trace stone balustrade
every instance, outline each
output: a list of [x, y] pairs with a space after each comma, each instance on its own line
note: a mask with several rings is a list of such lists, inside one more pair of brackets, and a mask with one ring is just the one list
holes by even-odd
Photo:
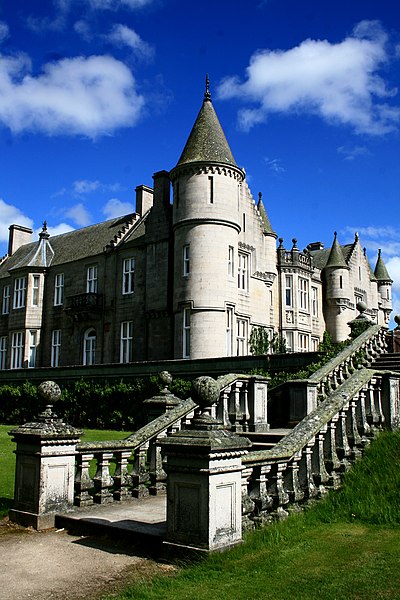
[[323, 496], [329, 489], [339, 487], [342, 474], [348, 470], [352, 462], [361, 456], [363, 450], [374, 436], [387, 425], [392, 428], [398, 426], [399, 400], [399, 376], [378, 374], [371, 370], [363, 368], [356, 371], [309, 414], [286, 436], [270, 450], [250, 452], [243, 458], [242, 484], [243, 500], [242, 506], [244, 523], [249, 527], [275, 519], [287, 516], [289, 504], [302, 503], [310, 499]]
[[[288, 409], [282, 417], [277, 416], [294, 425], [300, 421], [311, 412], [355, 372], [360, 369], [368, 366], [381, 354], [389, 350], [390, 340], [386, 329], [378, 325], [373, 325], [360, 335], [353, 342], [314, 373], [307, 379], [289, 381], [270, 390], [270, 402], [282, 402], [287, 397], [289, 405]], [[283, 408], [276, 412], [282, 414]]]

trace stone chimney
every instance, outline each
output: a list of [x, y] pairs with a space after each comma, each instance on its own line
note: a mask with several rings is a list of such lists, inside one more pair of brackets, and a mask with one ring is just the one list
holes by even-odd
[[153, 189], [145, 185], [140, 185], [135, 188], [136, 196], [136, 213], [142, 217], [153, 205]]
[[30, 228], [15, 224], [12, 224], [9, 228], [10, 233], [9, 236], [8, 254], [9, 256], [13, 255], [18, 248], [22, 246], [31, 242], [33, 230]]

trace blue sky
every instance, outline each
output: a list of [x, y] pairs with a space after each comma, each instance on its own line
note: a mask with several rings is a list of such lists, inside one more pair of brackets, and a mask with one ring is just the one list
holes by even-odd
[[239, 167], [244, 167], [254, 198], [260, 190], [273, 226], [288, 248], [295, 236], [300, 248], [316, 240], [330, 244], [336, 229], [341, 243], [351, 242], [357, 230], [374, 266], [378, 247], [382, 248], [384, 259], [395, 282], [397, 309], [400, 313], [400, 187], [399, 182], [400, 74], [400, 8], [391, 0], [303, 0], [249, 0], [245, 3], [231, 1], [125, 0], [0, 0], [0, 256], [6, 253], [9, 225], [14, 222], [38, 229], [46, 218], [51, 233], [56, 234], [134, 210], [134, 188], [140, 184], [152, 185], [152, 173], [175, 166], [200, 107], [203, 98], [205, 73], [209, 72], [213, 102]]

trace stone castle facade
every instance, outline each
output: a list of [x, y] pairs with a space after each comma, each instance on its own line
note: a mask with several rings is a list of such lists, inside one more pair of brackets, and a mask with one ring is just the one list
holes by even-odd
[[392, 282], [380, 254], [373, 271], [357, 236], [352, 244], [340, 246], [336, 234], [331, 248], [324, 248], [321, 243], [311, 243], [301, 252], [295, 239], [288, 249], [272, 228], [260, 195], [255, 201], [246, 182], [244, 171], [237, 166], [213, 106], [207, 86], [202, 106], [178, 163], [174, 169], [155, 173], [153, 189], [144, 185], [136, 187], [136, 213], [50, 238], [45, 224], [37, 242], [32, 240], [32, 230], [11, 224], [8, 253], [0, 262], [0, 365], [1, 369], [188, 358], [198, 358], [249, 354], [250, 329], [259, 325], [285, 338], [288, 351], [316, 351], [326, 328], [336, 341], [345, 339], [349, 333], [348, 323], [357, 316], [356, 305], [361, 300], [367, 305], [366, 315], [377, 324], [387, 325], [392, 308], [391, 293]]

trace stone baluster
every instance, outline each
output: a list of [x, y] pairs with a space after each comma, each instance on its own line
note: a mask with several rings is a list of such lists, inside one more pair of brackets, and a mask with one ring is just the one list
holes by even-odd
[[149, 493], [152, 495], [156, 495], [162, 493], [166, 493], [166, 474], [163, 468], [161, 452], [161, 449], [158, 444], [159, 439], [167, 437], [165, 433], [161, 433], [157, 438], [150, 439], [149, 452], [149, 468], [150, 480]]
[[120, 501], [127, 499], [131, 496], [130, 488], [131, 482], [131, 478], [128, 469], [128, 462], [132, 453], [131, 450], [117, 450], [114, 454], [116, 462], [116, 467], [113, 479], [115, 488], [113, 496], [115, 500]]
[[97, 470], [93, 479], [95, 492], [94, 497], [95, 503], [102, 504], [113, 502], [113, 493], [110, 491], [113, 485], [113, 479], [110, 475], [110, 462], [113, 457], [113, 452], [103, 452], [95, 453], [95, 457], [97, 460]]
[[357, 420], [358, 426], [362, 440], [364, 446], [370, 443], [370, 438], [374, 435], [368, 422], [367, 415], [366, 400], [367, 392], [366, 385], [359, 391], [359, 400], [357, 404]]
[[135, 498], [142, 498], [149, 495], [149, 491], [146, 485], [149, 480], [149, 475], [147, 467], [147, 454], [149, 446], [149, 442], [146, 442], [137, 449], [135, 453], [132, 474], [132, 483], [133, 487], [132, 494]]
[[288, 495], [290, 503], [294, 503], [299, 502], [304, 499], [305, 494], [302, 488], [301, 488], [299, 476], [300, 462], [302, 455], [301, 449], [300, 451], [295, 452], [293, 456], [289, 462], [288, 462], [286, 470], [284, 472], [284, 487], [285, 491]]
[[312, 457], [312, 470], [315, 484], [317, 488], [317, 491], [320, 496], [326, 495], [327, 491], [325, 486], [329, 484], [330, 479], [325, 464], [324, 442], [327, 431], [327, 425], [324, 425], [320, 430], [316, 436], [316, 440], [313, 448]]
[[289, 496], [285, 489], [284, 482], [284, 476], [287, 466], [287, 462], [278, 461], [277, 463], [273, 464], [270, 477], [268, 480], [268, 492], [272, 499], [275, 509], [275, 514], [278, 519], [287, 517], [288, 514], [285, 508], [289, 502]]
[[220, 393], [219, 400], [216, 406], [216, 416], [217, 420], [223, 421], [224, 426], [228, 428], [231, 425], [229, 417], [229, 399], [231, 391], [231, 386], [228, 386]]
[[74, 504], [77, 506], [87, 506], [92, 505], [94, 501], [92, 496], [89, 492], [94, 486], [93, 480], [90, 476], [90, 464], [94, 456], [94, 453], [78, 453], [76, 459], [75, 493], [74, 498]]
[[337, 455], [336, 448], [336, 434], [335, 436], [336, 425], [338, 418], [337, 414], [327, 425], [327, 433], [324, 440], [324, 450], [325, 462], [329, 476], [329, 485], [335, 489], [340, 486], [340, 477], [338, 472], [341, 470], [342, 466]]
[[337, 367], [333, 369], [329, 376], [330, 382], [330, 389], [332, 390], [336, 390], [338, 386]]
[[385, 422], [385, 418], [384, 413], [382, 407], [382, 378], [378, 377], [374, 377], [371, 381], [374, 392], [374, 402], [375, 410], [378, 420], [377, 427], [382, 430]]
[[[249, 530], [254, 529], [254, 521], [253, 521], [255, 509], [255, 500], [249, 496], [256, 481], [254, 477], [254, 471], [253, 467], [242, 468], [241, 480], [242, 492], [241, 491], [242, 505], [242, 525], [245, 530]], [[257, 492], [254, 493], [255, 497], [257, 497]]]
[[348, 403], [338, 412], [338, 420], [336, 430], [336, 445], [338, 457], [339, 457], [344, 470], [347, 471], [350, 467], [350, 462], [352, 454], [347, 435], [347, 414], [349, 407]]
[[362, 456], [362, 449], [364, 445], [362, 439], [358, 430], [357, 419], [357, 404], [359, 401], [359, 396], [351, 399], [349, 403], [349, 410], [347, 414], [347, 422], [348, 440], [351, 447], [351, 460], [356, 460]]
[[234, 382], [231, 397], [231, 405], [229, 411], [229, 417], [231, 424], [231, 430], [235, 432], [243, 432], [243, 413], [241, 405], [241, 392], [242, 382], [238, 381]]
[[338, 385], [341, 385], [345, 380], [344, 371], [344, 367], [343, 363], [340, 363], [337, 368], [337, 381]]
[[251, 488], [249, 492], [250, 499], [253, 501], [254, 511], [253, 524], [260, 525], [264, 525], [272, 520], [270, 513], [274, 503], [272, 497], [268, 494], [269, 481], [272, 465], [270, 464], [263, 464], [254, 468], [251, 479]]
[[315, 484], [313, 476], [312, 461], [312, 456], [316, 440], [315, 436], [303, 447], [302, 454], [302, 458], [300, 464], [300, 469], [299, 473], [300, 483], [301, 486], [304, 491], [306, 500], [318, 496], [318, 490]]
[[371, 432], [375, 435], [379, 426], [379, 415], [376, 410], [374, 389], [373, 380], [369, 380], [371, 381], [367, 384], [366, 405], [366, 410], [367, 420], [371, 428]]
[[242, 387], [241, 398], [242, 396], [242, 401], [241, 405], [243, 417], [243, 431], [249, 431], [250, 414], [249, 407], [249, 381], [241, 382]]

